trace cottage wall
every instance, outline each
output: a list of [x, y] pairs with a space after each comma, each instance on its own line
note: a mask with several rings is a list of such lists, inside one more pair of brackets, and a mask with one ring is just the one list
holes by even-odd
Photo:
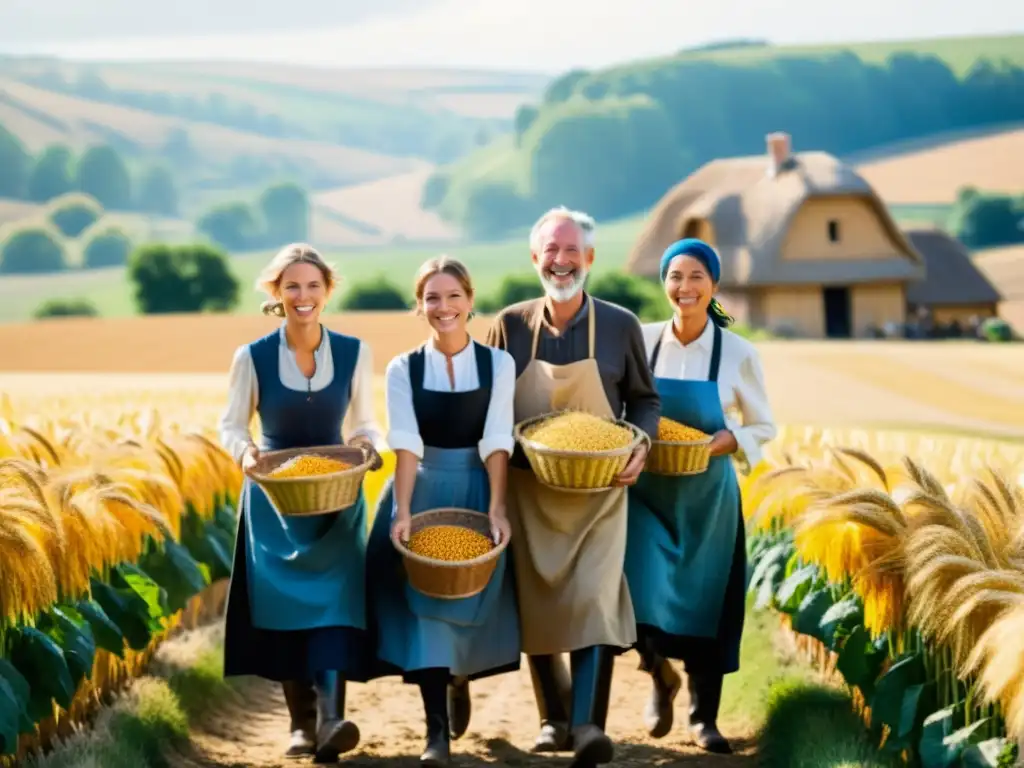
[[870, 284], [853, 286], [851, 290], [852, 328], [854, 336], [864, 336], [871, 326], [882, 329], [888, 323], [903, 323], [906, 317], [906, 303], [904, 286], [897, 284]]
[[781, 257], [786, 260], [856, 259], [877, 260], [907, 258], [894, 242], [881, 223], [877, 214], [865, 198], [851, 196], [810, 198], [803, 202], [793, 219], [783, 242]]

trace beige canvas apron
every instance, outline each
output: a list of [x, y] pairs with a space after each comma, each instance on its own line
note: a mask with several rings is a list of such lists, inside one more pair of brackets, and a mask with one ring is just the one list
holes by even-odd
[[[511, 468], [508, 486], [508, 513], [513, 532], [512, 546], [522, 629], [523, 652], [529, 655], [557, 654], [596, 645], [631, 646], [636, 640], [633, 606], [623, 572], [627, 525], [627, 499], [625, 487], [596, 493], [563, 492], [540, 484], [531, 470]], [[551, 411], [571, 408], [610, 418], [616, 418], [605, 393], [594, 354], [595, 314], [592, 302], [588, 296], [588, 359], [560, 366], [536, 360], [542, 318], [535, 318], [530, 362], [517, 381], [514, 405], [516, 422]]]

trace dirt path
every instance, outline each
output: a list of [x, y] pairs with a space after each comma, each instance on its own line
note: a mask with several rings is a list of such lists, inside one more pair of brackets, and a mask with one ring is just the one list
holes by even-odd
[[[313, 764], [310, 760], [291, 760], [281, 757], [287, 743], [287, 712], [278, 686], [255, 680], [246, 682], [193, 730], [193, 745], [189, 755], [174, 755], [173, 768], [280, 768]], [[754, 765], [749, 723], [723, 722], [723, 727], [738, 753], [728, 757], [708, 755], [689, 744], [683, 730], [686, 714], [685, 689], [676, 702], [676, 725], [672, 734], [660, 741], [653, 741], [644, 733], [641, 715], [649, 690], [649, 678], [636, 669], [637, 657], [631, 653], [617, 660], [608, 730], [617, 743], [614, 766], [689, 766], [693, 768], [737, 768]], [[526, 664], [519, 672], [476, 683], [473, 688], [473, 716], [469, 733], [453, 745], [453, 765], [461, 768], [488, 765], [568, 768], [572, 755], [540, 756], [528, 752], [537, 730], [537, 716]], [[343, 758], [341, 765], [386, 767], [415, 766], [424, 745], [422, 711], [418, 690], [394, 678], [350, 687], [348, 715], [361, 728], [362, 740], [358, 749]]]

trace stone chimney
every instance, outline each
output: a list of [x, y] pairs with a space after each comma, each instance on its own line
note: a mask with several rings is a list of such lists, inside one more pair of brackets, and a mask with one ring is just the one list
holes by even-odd
[[766, 135], [766, 141], [769, 164], [768, 176], [774, 177], [788, 166], [791, 156], [791, 139], [789, 134], [784, 132], [775, 132]]

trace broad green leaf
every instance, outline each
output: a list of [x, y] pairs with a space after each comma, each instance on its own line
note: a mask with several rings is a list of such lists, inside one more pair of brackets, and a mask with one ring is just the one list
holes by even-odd
[[35, 724], [28, 714], [28, 710], [31, 694], [29, 683], [21, 673], [6, 659], [0, 657], [0, 678], [6, 682], [17, 702], [20, 710], [20, 718], [19, 729], [20, 733], [31, 733]]
[[749, 587], [750, 591], [757, 591], [769, 570], [775, 567], [777, 573], [783, 570], [784, 564], [790, 553], [790, 545], [785, 544], [776, 544], [769, 548], [758, 561], [751, 576]]
[[783, 571], [782, 566], [774, 562], [767, 570], [762, 579], [758, 588], [754, 608], [760, 610], [770, 607], [774, 598], [777, 583], [781, 578]]
[[111, 584], [117, 588], [128, 587], [144, 602], [150, 621], [150, 630], [157, 631], [161, 628], [160, 619], [172, 615], [167, 606], [167, 593], [151, 577], [135, 565], [128, 563], [121, 563], [112, 571]]
[[147, 604], [131, 589], [117, 589], [94, 578], [91, 583], [92, 597], [106, 615], [117, 627], [129, 647], [135, 650], [143, 650], [148, 646], [153, 632], [151, 628]]
[[14, 632], [10, 661], [24, 676], [30, 687], [29, 715], [36, 723], [52, 714], [52, 700], [65, 709], [70, 707], [76, 688], [62, 650], [52, 639], [34, 627], [20, 627]]
[[1013, 744], [1006, 739], [1000, 737], [969, 745], [963, 752], [961, 758], [961, 765], [965, 768], [1000, 768], [1004, 765], [1008, 766], [1012, 765], [1012, 758], [1008, 760], [1002, 760], [1005, 753]]
[[96, 648], [90, 626], [78, 615], [81, 625], [72, 617], [72, 613], [58, 607], [54, 607], [40, 616], [38, 627], [59, 645], [63, 653], [76, 688], [82, 680], [90, 676], [92, 671]]
[[23, 708], [15, 693], [6, 679], [0, 677], [0, 754], [11, 755], [16, 753], [22, 718]]
[[101, 606], [94, 600], [80, 600], [73, 606], [90, 626], [97, 647], [114, 654], [120, 658], [124, 658], [125, 640], [123, 632], [113, 620], [106, 614]]
[[823, 641], [823, 635], [821, 624], [821, 619], [833, 604], [831, 595], [828, 589], [821, 589], [807, 593], [793, 617], [793, 630]]
[[858, 687], [868, 701], [874, 691], [876, 682], [887, 655], [887, 650], [872, 642], [868, 630], [859, 624], [854, 628], [846, 639], [838, 653], [837, 668], [849, 685]]
[[894, 663], [878, 681], [871, 702], [871, 730], [879, 729], [884, 723], [896, 732], [900, 728], [904, 695], [908, 688], [925, 683], [924, 667], [920, 654], [911, 654], [903, 656]]
[[812, 588], [817, 578], [818, 570], [816, 565], [810, 564], [798, 568], [788, 575], [780, 585], [775, 597], [778, 608], [782, 612], [792, 614], [798, 609], [805, 596]]
[[187, 607], [188, 600], [203, 590], [208, 584], [204, 572], [186, 549], [175, 541], [169, 540], [163, 542], [163, 550], [156, 549], [146, 554], [139, 562], [140, 568], [157, 584], [166, 592], [168, 609], [172, 614]]
[[843, 637], [848, 637], [855, 627], [863, 623], [863, 611], [859, 598], [855, 595], [850, 595], [830, 607], [821, 618], [821, 639], [828, 648], [836, 649], [837, 633]]

